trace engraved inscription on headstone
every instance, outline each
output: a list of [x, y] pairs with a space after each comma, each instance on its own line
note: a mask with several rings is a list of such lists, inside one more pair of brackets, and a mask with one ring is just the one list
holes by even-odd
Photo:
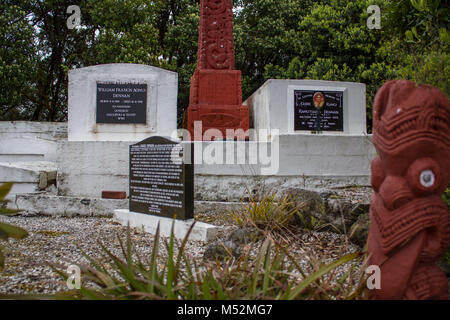
[[130, 179], [129, 183], [130, 205], [130, 211], [167, 217], [172, 218], [176, 215], [177, 219], [185, 220], [193, 218], [193, 162], [192, 160], [193, 154], [192, 150], [183, 150], [182, 144], [163, 137], [155, 136], [130, 146]]
[[97, 110], [96, 123], [130, 124], [130, 123], [143, 124], [147, 122], [146, 113], [147, 115], [147, 84], [123, 83], [97, 83]]
[[294, 130], [322, 131], [343, 131], [343, 92], [341, 91], [304, 90], [294, 90]]

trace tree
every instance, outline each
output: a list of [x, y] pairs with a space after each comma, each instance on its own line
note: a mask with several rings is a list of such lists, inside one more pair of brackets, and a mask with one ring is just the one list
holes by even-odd
[[435, 86], [439, 88], [448, 95], [450, 94], [450, 86], [449, 82], [450, 74], [450, 56], [449, 52], [450, 38], [450, 34], [449, 30], [450, 24], [448, 17], [450, 13], [450, 6], [442, 1], [438, 0], [403, 0], [396, 2], [392, 2], [388, 8], [387, 17], [387, 22], [390, 33], [390, 41], [388, 46], [390, 51], [396, 53], [390, 56], [390, 63], [395, 66], [398, 77], [421, 83], [426, 83]]
[[378, 53], [383, 32], [376, 30], [369, 30], [366, 25], [368, 16], [367, 7], [372, 4], [385, 5], [388, 1], [367, 1], [363, 0], [351, 1], [334, 0], [320, 1], [260, 0], [252, 1], [241, 0], [240, 4], [244, 7], [237, 19], [237, 43], [239, 47], [237, 58], [244, 75], [244, 95], [248, 96], [265, 81], [270, 78], [287, 79], [309, 79], [363, 82], [367, 84], [368, 98], [368, 115], [370, 120], [370, 105], [376, 90], [389, 74], [389, 66], [385, 65]]
[[[162, 51], [158, 43], [158, 31], [155, 27], [160, 6], [163, 1], [139, 0], [126, 0], [122, 1], [108, 0], [103, 1], [87, 0], [40, 0], [38, 1], [20, 1], [18, 5], [7, 3], [1, 7], [3, 13], [2, 18], [5, 22], [0, 28], [2, 36], [1, 47], [5, 54], [1, 61], [0, 68], [3, 82], [8, 85], [2, 87], [1, 114], [2, 118], [12, 120], [17, 119], [59, 121], [65, 121], [67, 113], [67, 71], [73, 68], [112, 62], [142, 63], [159, 66], [165, 64], [160, 59]], [[81, 26], [71, 29], [66, 26], [69, 15], [66, 11], [69, 5], [78, 5], [81, 9]]]
[[29, 20], [30, 16], [28, 12], [22, 8], [23, 1], [17, 1], [5, 0], [0, 5], [0, 79], [0, 120], [13, 118], [14, 119], [28, 119], [30, 115], [26, 112], [31, 102], [22, 94], [27, 92], [33, 86], [33, 80], [36, 75], [37, 53], [34, 46], [35, 32], [31, 23]]
[[240, 0], [235, 3], [241, 9], [236, 12], [234, 26], [236, 54], [236, 65], [237, 69], [242, 70], [243, 78], [243, 96], [247, 97], [257, 89], [270, 76], [264, 72], [267, 65], [278, 67], [287, 67], [290, 61], [298, 55], [297, 47], [292, 44], [297, 42], [300, 35], [298, 23], [306, 16], [312, 7], [313, 1], [301, 0]]
[[190, 83], [190, 79], [195, 70], [197, 62], [197, 51], [199, 19], [199, 0], [194, 0], [188, 1], [175, 1], [178, 3], [177, 10], [171, 10], [172, 19], [168, 23], [167, 30], [163, 42], [163, 49], [165, 57], [171, 69], [177, 72], [179, 76], [178, 95], [178, 126], [181, 127], [184, 113], [189, 104]]
[[[367, 113], [370, 125], [372, 100], [377, 90], [387, 80], [401, 78], [432, 84], [449, 93], [450, 66], [449, 62], [449, 5], [439, 0], [234, 0], [234, 27], [236, 68], [242, 71], [243, 96], [245, 100], [269, 78], [311, 79], [364, 82], [367, 86]], [[143, 63], [176, 71], [179, 75], [178, 110], [178, 124], [189, 103], [190, 79], [196, 67], [199, 14], [199, 0], [15, 0], [4, 0], [0, 6], [0, 48], [1, 52], [0, 69], [0, 119], [15, 119], [65, 121], [67, 112], [67, 73], [70, 69], [105, 63]], [[365, 24], [368, 18], [367, 7], [374, 4], [381, 6], [382, 30], [369, 30]], [[65, 11], [69, 5], [78, 5], [81, 10], [81, 26], [71, 30], [66, 25], [69, 14]]]

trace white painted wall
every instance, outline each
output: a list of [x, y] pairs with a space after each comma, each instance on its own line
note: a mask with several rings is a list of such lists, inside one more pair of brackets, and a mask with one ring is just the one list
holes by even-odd
[[243, 103], [250, 108], [251, 117], [255, 129], [279, 129], [281, 134], [293, 134], [291, 133], [312, 134], [308, 131], [294, 131], [294, 90], [300, 90], [304, 89], [313, 90], [331, 90], [342, 91], [344, 94], [344, 108], [343, 112], [344, 120], [344, 132], [327, 132], [327, 134], [343, 135], [362, 135], [366, 134], [366, 88], [365, 84], [359, 83], [313, 80], [276, 80], [272, 79], [267, 81], [252, 95]]
[[105, 190], [120, 191], [128, 191], [128, 160], [129, 146], [132, 142], [116, 141], [89, 141], [85, 142], [71, 141], [58, 143], [58, 159], [57, 163], [58, 181], [58, 194], [65, 196], [101, 197], [101, 192]]
[[0, 121], [0, 184], [4, 182], [14, 182], [12, 189], [6, 199], [13, 201], [16, 195], [44, 190], [50, 182], [56, 180], [56, 157], [57, 141], [65, 140], [67, 137], [67, 123], [61, 123], [39, 122], [19, 121]]
[[[291, 187], [325, 187], [353, 185], [370, 185], [370, 162], [375, 156], [375, 150], [371, 142], [371, 136], [304, 135], [293, 134], [279, 136], [279, 170], [271, 173], [263, 172], [268, 166], [250, 164], [248, 158], [251, 148], [267, 147], [269, 151], [272, 144], [257, 142], [228, 142], [224, 145], [220, 142], [200, 142], [202, 153], [214, 146], [223, 150], [224, 155], [227, 145], [233, 144], [240, 157], [245, 154], [246, 160], [245, 164], [196, 164], [194, 169], [196, 199], [219, 201], [223, 200], [232, 201], [244, 195], [247, 186], [252, 187], [262, 182], [274, 188], [278, 186]], [[129, 158], [129, 145], [135, 142], [69, 142], [59, 142], [58, 149], [58, 193], [65, 196], [100, 197], [102, 190], [128, 191]], [[244, 146], [244, 152], [239, 152], [239, 145]]]
[[38, 122], [22, 121], [0, 121], [0, 162], [27, 161], [56, 161], [56, 155], [57, 141], [64, 140], [67, 138], [67, 123]]
[[12, 189], [5, 199], [14, 200], [16, 194], [20, 194], [40, 191], [48, 187], [50, 183], [54, 183], [56, 180], [56, 165], [54, 162], [42, 161], [36, 161], [32, 162], [0, 162], [0, 184], [7, 182], [14, 182]]
[[[93, 66], [71, 70], [69, 74], [68, 119], [68, 141], [139, 141], [154, 135], [171, 135], [176, 128], [177, 110], [178, 77], [177, 73], [146, 65], [118, 63]], [[96, 82], [141, 83], [146, 83], [148, 87], [147, 94], [147, 124], [96, 124]]]
[[21, 194], [16, 197], [15, 204], [17, 208], [21, 209], [23, 213], [32, 214], [39, 214], [55, 216], [112, 216], [115, 209], [128, 207], [128, 200], [124, 199], [111, 199], [89, 198], [90, 199], [71, 197], [66, 197], [51, 195], [43, 193], [34, 193], [30, 194]]

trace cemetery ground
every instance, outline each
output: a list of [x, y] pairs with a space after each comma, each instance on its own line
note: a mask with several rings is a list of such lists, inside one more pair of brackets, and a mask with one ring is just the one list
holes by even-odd
[[[73, 263], [89, 265], [89, 262], [82, 252], [96, 259], [104, 260], [104, 253], [98, 241], [102, 243], [115, 255], [122, 256], [118, 235], [124, 242], [127, 235], [127, 228], [120, 225], [108, 218], [66, 218], [44, 217], [18, 217], [0, 220], [22, 226], [31, 234], [24, 240], [13, 240], [5, 246], [6, 264], [0, 283], [0, 291], [4, 294], [54, 294], [61, 292], [68, 291], [66, 281], [53, 270], [47, 263], [60, 265], [60, 269], [64, 271]], [[356, 246], [346, 241], [345, 237], [333, 233], [301, 232], [289, 240], [289, 251], [299, 265], [306, 271], [312, 271], [318, 262], [327, 263], [337, 259], [346, 253], [359, 251]], [[151, 255], [151, 251], [154, 246], [154, 236], [145, 233], [138, 228], [132, 228], [131, 233], [131, 238], [138, 254], [148, 260]], [[205, 261], [204, 257], [208, 244], [195, 241], [188, 241], [185, 250], [191, 262], [205, 267], [209, 263], [215, 264], [214, 261]], [[168, 239], [161, 238], [159, 262], [160, 268], [166, 262], [168, 254], [164, 244]], [[246, 246], [241, 250], [247, 250], [251, 248], [256, 252], [258, 247], [262, 245], [262, 240]], [[351, 264], [337, 270], [336, 276], [341, 277], [347, 272]], [[231, 228], [224, 226], [223, 233]], [[301, 277], [299, 273], [295, 276]]]
[[[0, 283], [0, 294], [17, 296], [24, 295], [37, 298], [74, 297], [93, 298], [87, 294], [69, 290], [65, 279], [57, 271], [65, 272], [71, 264], [79, 265], [82, 270], [82, 285], [92, 289], [101, 298], [168, 298], [176, 296], [189, 299], [220, 298], [234, 299], [243, 298], [254, 299], [297, 298], [320, 299], [363, 298], [362, 292], [358, 291], [368, 278], [363, 272], [364, 256], [361, 248], [350, 241], [348, 235], [322, 230], [316, 226], [307, 226], [268, 216], [272, 209], [281, 209], [286, 216], [294, 211], [283, 210], [283, 199], [277, 204], [271, 202], [269, 196], [261, 201], [259, 206], [254, 203], [253, 220], [258, 229], [241, 223], [250, 209], [244, 205], [240, 215], [227, 211], [221, 215], [201, 214], [196, 216], [196, 221], [209, 222], [221, 227], [215, 241], [206, 242], [174, 240], [173, 249], [170, 238], [159, 237], [157, 258], [152, 265], [152, 256], [156, 241], [155, 236], [144, 232], [139, 228], [126, 228], [108, 217], [60, 217], [33, 215], [0, 216], [0, 222], [16, 225], [28, 231], [29, 235], [21, 240], [10, 239], [8, 243], [1, 243], [6, 260]], [[155, 280], [159, 289], [149, 292], [148, 287], [152, 266], [157, 270]], [[174, 277], [170, 268], [177, 270], [173, 287], [167, 291], [168, 277]], [[132, 263], [127, 257], [127, 236], [132, 244]], [[126, 271], [131, 264], [137, 280], [130, 280]], [[88, 259], [95, 259], [106, 268], [95, 271], [95, 263]], [[309, 282], [304, 288], [298, 288], [301, 284]], [[139, 261], [145, 266], [140, 270]], [[328, 265], [336, 261], [340, 261], [333, 266]], [[261, 218], [263, 210], [266, 216]], [[119, 284], [119, 289], [112, 289]]]
[[[168, 298], [191, 299], [346, 299], [364, 299], [368, 275], [364, 273], [366, 256], [362, 247], [355, 244], [348, 231], [340, 233], [325, 226], [307, 224], [303, 221], [291, 222], [282, 226], [285, 221], [274, 215], [266, 214], [273, 209], [282, 209], [285, 202], [270, 203], [271, 196], [266, 196], [261, 202], [244, 204], [240, 212], [225, 212], [221, 215], [204, 213], [196, 215], [196, 221], [213, 222], [221, 228], [215, 240], [208, 242], [175, 240], [146, 233], [141, 229], [124, 227], [109, 217], [68, 217], [18, 214], [11, 216], [0, 216], [0, 223], [7, 223], [21, 227], [29, 232], [26, 238], [2, 243], [4, 255], [6, 259], [0, 282], [0, 293], [2, 297], [47, 299], [85, 298], [116, 299], [121, 298], [144, 299], [164, 299]], [[82, 291], [70, 290], [63, 275], [69, 266], [74, 264], [80, 266], [82, 271]], [[341, 190], [340, 196], [357, 202], [370, 197], [371, 192], [369, 188], [355, 187]], [[258, 228], [241, 225], [253, 205], [253, 221]], [[440, 265], [448, 273], [448, 253]], [[149, 290], [152, 269], [155, 287]], [[284, 214], [288, 216], [294, 211], [285, 210]], [[131, 279], [127, 270], [133, 270]], [[279, 228], [266, 226], [279, 224]]]

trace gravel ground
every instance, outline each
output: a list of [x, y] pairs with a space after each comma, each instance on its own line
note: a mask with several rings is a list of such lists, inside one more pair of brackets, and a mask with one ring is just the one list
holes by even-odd
[[[127, 228], [108, 218], [98, 218], [76, 217], [72, 218], [36, 216], [32, 217], [19, 216], [9, 217], [0, 216], [0, 221], [20, 226], [29, 232], [29, 236], [21, 240], [10, 239], [9, 243], [2, 243], [6, 260], [5, 268], [0, 277], [0, 294], [53, 294], [67, 290], [67, 286], [61, 277], [48, 266], [46, 262], [67, 266], [71, 264], [88, 264], [81, 251], [100, 260], [103, 255], [98, 242], [102, 243], [115, 254], [121, 256], [121, 250], [117, 235], [125, 240]], [[305, 232], [301, 232], [290, 237], [289, 250], [290, 254], [297, 258], [300, 265], [306, 270], [319, 261], [324, 263], [329, 262], [346, 253], [356, 251], [357, 247], [347, 242], [344, 236], [331, 233]], [[153, 245], [153, 236], [137, 228], [133, 228], [130, 234], [139, 256], [149, 256]], [[201, 265], [203, 261], [203, 256], [208, 244], [189, 240], [186, 250], [190, 258], [195, 260]], [[218, 239], [225, 239], [234, 227], [225, 220], [221, 221], [221, 231]], [[165, 246], [161, 245], [160, 259], [164, 259], [166, 255]], [[338, 274], [343, 274], [349, 267], [344, 266], [338, 269]], [[253, 247], [255, 252], [261, 241]]]
[[359, 186], [359, 187], [353, 186], [355, 187], [338, 188], [330, 189], [334, 192], [341, 198], [350, 200], [353, 204], [362, 203], [370, 203], [370, 202], [373, 192], [372, 188], [370, 187]]

